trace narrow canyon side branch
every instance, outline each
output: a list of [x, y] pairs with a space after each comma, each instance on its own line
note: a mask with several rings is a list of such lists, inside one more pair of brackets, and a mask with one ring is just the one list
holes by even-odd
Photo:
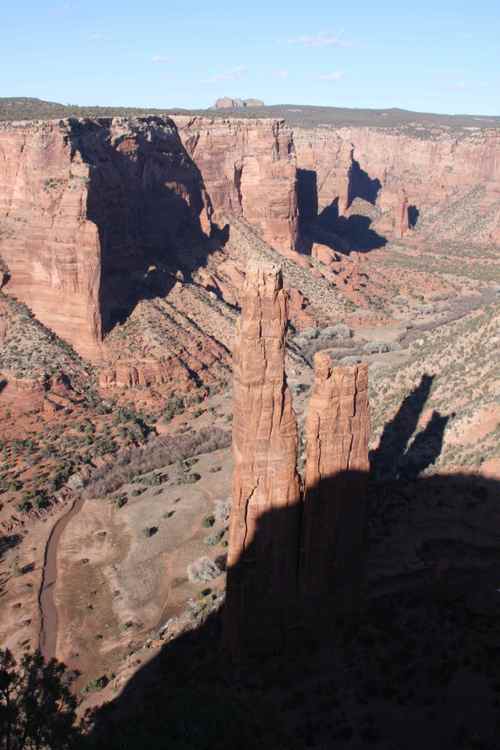
[[339, 609], [355, 607], [359, 595], [364, 555], [365, 504], [366, 486], [369, 468], [368, 450], [369, 432], [368, 387], [368, 365], [336, 366], [328, 350], [316, 354], [314, 362], [314, 385], [306, 421], [306, 463], [301, 572], [301, 590], [307, 596], [330, 595]]
[[233, 447], [234, 459], [233, 502], [230, 520], [225, 634], [229, 648], [235, 653], [246, 636], [266, 631], [265, 620], [276, 625], [281, 620], [280, 613], [295, 594], [297, 573], [300, 511], [300, 483], [296, 467], [298, 442], [297, 424], [285, 375], [285, 333], [287, 322], [287, 300], [279, 267], [271, 263], [262, 265], [249, 261], [242, 296], [242, 311], [237, 333], [234, 355], [234, 392]]

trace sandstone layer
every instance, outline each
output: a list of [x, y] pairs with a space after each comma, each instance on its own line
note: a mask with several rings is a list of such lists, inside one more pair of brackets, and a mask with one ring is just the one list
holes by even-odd
[[295, 251], [298, 240], [298, 225], [295, 160], [292, 133], [284, 121], [268, 119], [230, 119], [199, 117], [175, 116], [175, 121], [186, 149], [200, 171], [214, 207], [216, 214], [234, 214], [242, 218], [259, 231], [264, 240], [277, 249], [284, 252]]

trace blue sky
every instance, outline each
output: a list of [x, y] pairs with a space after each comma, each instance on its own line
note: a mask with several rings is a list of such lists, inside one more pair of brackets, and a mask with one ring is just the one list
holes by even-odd
[[267, 103], [295, 103], [353, 107], [399, 107], [422, 111], [500, 115], [500, 0], [420, 0], [411, 4], [395, 0], [344, 2], [327, 0], [305, 3], [255, 0], [244, 4], [222, 0], [133, 0], [24, 0], [20, 2], [2, 1], [0, 9], [0, 96], [32, 96], [66, 103], [158, 107], [207, 107], [221, 95], [262, 98]]

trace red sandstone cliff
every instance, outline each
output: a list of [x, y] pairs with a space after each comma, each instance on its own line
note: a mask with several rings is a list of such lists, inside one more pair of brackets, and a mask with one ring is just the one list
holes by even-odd
[[164, 270], [161, 266], [186, 238], [200, 241], [210, 230], [210, 203], [198, 171], [184, 150], [173, 123], [169, 119], [115, 120], [73, 120], [8, 124], [0, 126], [0, 252], [11, 275], [5, 290], [28, 304], [42, 321], [87, 356], [96, 357], [103, 332], [132, 309], [140, 285], [165, 286]]
[[217, 246], [211, 239], [213, 210], [242, 215], [270, 243], [284, 251], [294, 247], [297, 234], [296, 172], [291, 134], [281, 121], [248, 121], [178, 118], [185, 149], [173, 121], [167, 118], [128, 118], [7, 123], [0, 126], [0, 256], [10, 275], [4, 290], [28, 304], [40, 320], [76, 347], [81, 354], [93, 359], [109, 358], [100, 346], [104, 335], [118, 323], [127, 320], [141, 299], [168, 297], [176, 281], [176, 270], [191, 274]]
[[465, 213], [469, 210], [473, 215], [466, 217], [470, 227], [460, 225], [461, 217], [447, 226], [443, 236], [453, 239], [461, 230], [471, 230], [475, 219], [481, 219], [480, 231], [471, 232], [472, 241], [498, 242], [500, 238], [498, 229], [500, 216], [500, 136], [497, 131], [480, 129], [456, 132], [439, 127], [425, 132], [416, 128], [394, 128], [344, 127], [336, 129], [326, 128], [294, 128], [294, 142], [299, 172], [299, 185], [307, 208], [317, 198], [318, 214], [337, 200], [340, 215], [349, 215], [349, 207], [356, 198], [364, 199], [376, 207], [373, 226], [379, 233], [390, 238], [400, 237], [413, 225], [431, 218], [458, 200], [463, 200]]
[[218, 118], [175, 116], [175, 120], [183, 143], [199, 169], [211, 198], [215, 212], [238, 215], [259, 231], [264, 240], [277, 249], [284, 252], [296, 249], [298, 237], [298, 223], [296, 189], [296, 165], [294, 153], [292, 132], [283, 121], [268, 119], [226, 119]]

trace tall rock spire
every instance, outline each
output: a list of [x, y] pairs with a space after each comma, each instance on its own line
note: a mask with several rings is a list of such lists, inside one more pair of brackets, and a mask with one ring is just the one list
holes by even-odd
[[303, 529], [303, 546], [301, 564], [301, 588], [304, 595], [331, 594], [339, 599], [338, 606], [344, 608], [354, 605], [360, 588], [364, 542], [366, 485], [369, 468], [368, 450], [369, 430], [368, 391], [368, 365], [336, 366], [329, 351], [321, 351], [314, 357], [314, 384], [306, 421], [306, 466]]
[[273, 625], [282, 620], [278, 610], [295, 595], [299, 552], [300, 482], [296, 466], [298, 443], [297, 423], [285, 374], [285, 333], [288, 320], [286, 294], [282, 287], [280, 266], [251, 260], [248, 264], [241, 302], [242, 311], [238, 326], [233, 358], [234, 378], [233, 450], [234, 458], [233, 501], [230, 521], [228, 558], [228, 581], [226, 605], [226, 638], [234, 648], [252, 631], [265, 629], [265, 621], [272, 610]]
[[306, 468], [304, 493], [297, 470], [298, 430], [285, 374], [285, 333], [287, 322], [287, 306], [279, 266], [250, 262], [248, 267], [242, 297], [242, 311], [237, 331], [234, 355], [234, 394], [233, 447], [234, 459], [233, 502], [230, 521], [224, 632], [226, 645], [235, 657], [254, 646], [279, 647], [288, 639], [287, 631], [299, 632], [302, 626], [318, 628], [321, 612], [330, 627], [329, 613], [355, 609], [359, 600], [364, 559], [365, 493], [369, 466], [368, 459], [369, 418], [368, 409], [368, 365], [336, 367], [329, 351], [316, 353], [314, 384], [306, 422]]

